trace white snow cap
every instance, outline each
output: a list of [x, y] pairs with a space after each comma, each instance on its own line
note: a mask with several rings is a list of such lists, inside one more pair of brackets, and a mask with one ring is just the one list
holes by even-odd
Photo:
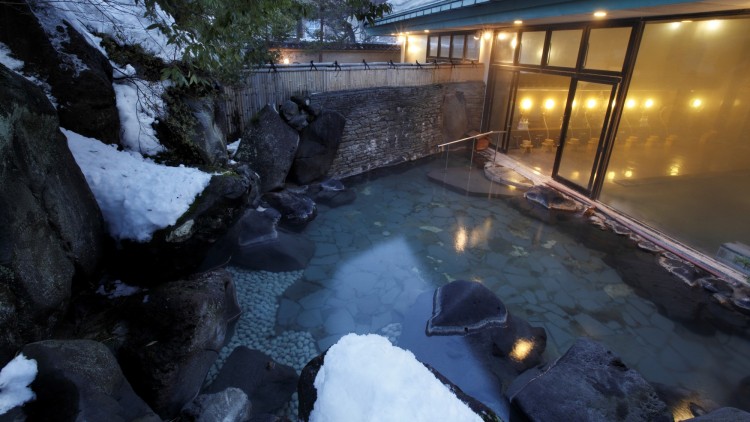
[[133, 151], [118, 151], [115, 146], [106, 144], [65, 129], [61, 129], [67, 138], [69, 147], [78, 165], [81, 169], [99, 205], [111, 236], [116, 239], [130, 239], [142, 242], [149, 241], [154, 231], [175, 224], [178, 218], [184, 214], [195, 199], [207, 186], [212, 176], [195, 168], [183, 167], [170, 167], [157, 164]]
[[314, 382], [318, 397], [310, 416], [310, 422], [375, 421], [402, 421], [419, 422], [450, 421], [454, 422], [469, 421], [481, 421], [480, 417], [461, 401], [421, 363], [408, 351], [394, 346], [384, 337], [377, 335], [362, 335], [350, 334], [343, 337], [326, 352], [324, 365], [320, 369]]
[[0, 371], [0, 415], [7, 413], [9, 410], [35, 398], [34, 392], [28, 387], [33, 381], [37, 374], [37, 363], [35, 360], [26, 358], [23, 354], [19, 354], [4, 367]]

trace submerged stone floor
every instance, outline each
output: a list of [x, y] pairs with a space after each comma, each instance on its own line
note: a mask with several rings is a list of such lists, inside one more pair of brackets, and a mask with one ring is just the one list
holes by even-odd
[[347, 182], [357, 193], [357, 200], [351, 205], [322, 210], [303, 233], [316, 243], [316, 253], [306, 270], [290, 273], [250, 272], [232, 268], [244, 312], [233, 341], [222, 353], [223, 358], [239, 343], [266, 352], [275, 359], [300, 370], [305, 363], [349, 332], [382, 334], [397, 344], [405, 315], [418, 296], [455, 279], [478, 280], [497, 294], [513, 314], [545, 329], [548, 335], [546, 357], [549, 362], [564, 353], [580, 335], [602, 342], [650, 381], [693, 390], [721, 405], [739, 405], [735, 395], [744, 378], [750, 375], [750, 341], [717, 330], [696, 332], [687, 324], [673, 321], [662, 315], [652, 301], [640, 297], [604, 259], [608, 251], [592, 250], [579, 241], [585, 233], [573, 237], [561, 227], [566, 223], [548, 224], [523, 213], [506, 200], [462, 195], [428, 181], [426, 173], [443, 163], [433, 162], [416, 166], [407, 166], [387, 175], [371, 175]]

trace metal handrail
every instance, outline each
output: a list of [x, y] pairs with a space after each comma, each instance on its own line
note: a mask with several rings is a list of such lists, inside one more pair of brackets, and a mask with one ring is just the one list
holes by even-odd
[[488, 131], [490, 132], [481, 133], [457, 140], [442, 144], [438, 145], [437, 144], [437, 148], [441, 148], [445, 146], [453, 144], [480, 137], [492, 134], [496, 134], [507, 133], [507, 131]]

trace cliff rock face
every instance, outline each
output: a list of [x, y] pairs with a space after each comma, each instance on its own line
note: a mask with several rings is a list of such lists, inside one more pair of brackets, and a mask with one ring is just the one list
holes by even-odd
[[23, 343], [45, 339], [65, 311], [75, 282], [85, 282], [96, 273], [103, 251], [104, 227], [100, 210], [59, 129], [57, 116], [53, 107], [40, 88], [0, 64], [0, 146], [0, 334], [0, 364], [8, 361]]
[[113, 144], [119, 143], [120, 126], [112, 80], [113, 69], [106, 57], [86, 40], [70, 23], [60, 18], [54, 2], [36, 2], [32, 8], [24, 1], [0, 2], [0, 41], [9, 46], [14, 55], [25, 62], [24, 72], [37, 75], [50, 86], [50, 94], [56, 99], [60, 125], [75, 132]]

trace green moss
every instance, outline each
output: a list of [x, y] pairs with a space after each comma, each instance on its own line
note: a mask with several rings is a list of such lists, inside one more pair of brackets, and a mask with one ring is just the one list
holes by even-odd
[[[107, 53], [109, 58], [118, 65], [123, 67], [129, 64], [135, 68], [140, 76], [147, 80], [153, 81], [157, 81], [161, 79], [161, 72], [167, 65], [159, 58], [154, 56], [147, 52], [139, 45], [121, 45], [116, 42], [114, 38], [106, 34], [95, 34], [103, 39], [101, 44]], [[119, 76], [115, 73], [115, 77]]]

